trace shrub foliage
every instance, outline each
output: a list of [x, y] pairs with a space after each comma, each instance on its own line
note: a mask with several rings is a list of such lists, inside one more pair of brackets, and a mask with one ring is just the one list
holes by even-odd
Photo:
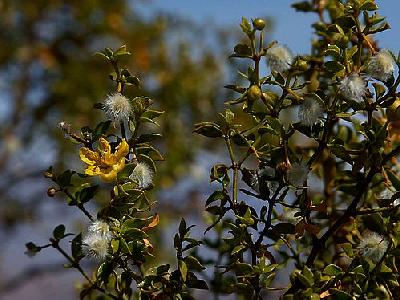
[[[198, 295], [193, 289], [208, 289], [216, 296], [226, 294], [242, 295], [246, 299], [261, 299], [276, 290], [283, 299], [399, 299], [398, 244], [400, 183], [398, 166], [400, 117], [398, 95], [400, 58], [387, 49], [380, 49], [373, 36], [390, 28], [373, 0], [323, 1], [305, 1], [293, 4], [295, 10], [317, 14], [318, 21], [312, 25], [315, 31], [310, 55], [296, 55], [278, 42], [265, 43], [264, 20], [243, 18], [240, 26], [246, 39], [233, 47], [231, 58], [243, 60], [239, 73], [243, 80], [224, 86], [237, 94], [236, 98], [226, 101], [227, 109], [219, 113], [217, 121], [197, 123], [193, 132], [225, 144], [229, 163], [216, 163], [209, 174], [213, 189], [205, 203], [209, 223], [203, 242], [189, 237], [190, 227], [183, 218], [173, 241], [176, 252], [176, 269], [168, 265], [151, 266], [147, 262], [155, 251], [149, 235], [158, 224], [160, 216], [151, 212], [154, 202], [147, 196], [157, 169], [155, 162], [164, 159], [152, 143], [160, 135], [148, 130], [163, 113], [152, 108], [152, 100], [143, 96], [130, 99], [123, 96], [126, 87], [139, 87], [139, 79], [118, 65], [120, 58], [129, 54], [125, 47], [100, 53], [115, 71], [109, 77], [115, 82], [116, 90], [105, 102], [96, 105], [110, 119], [92, 128], [85, 127], [77, 134], [64, 122], [60, 126], [73, 142], [80, 144], [80, 156], [86, 167], [85, 174], [69, 170], [57, 175], [51, 168], [44, 174], [56, 184], [48, 190], [48, 194], [65, 193], [68, 204], [81, 210], [91, 223], [87, 230], [77, 235], [68, 234], [63, 225], [57, 226], [47, 245], [27, 244], [29, 255], [48, 247], [56, 248], [69, 262], [68, 267], [76, 268], [87, 280], [81, 292], [81, 298], [103, 294], [114, 299], [128, 299], [134, 295], [142, 299], [188, 299]], [[90, 215], [85, 206], [101, 188], [109, 191], [110, 199], [99, 210], [96, 217]], [[97, 257], [98, 266], [92, 275], [86, 274], [80, 264], [84, 256]], [[63, 250], [60, 241], [72, 238], [70, 251]], [[198, 255], [198, 248], [210, 250], [203, 256]], [[100, 178], [100, 184], [94, 184], [93, 177]], [[113, 128], [121, 129], [118, 135]]]

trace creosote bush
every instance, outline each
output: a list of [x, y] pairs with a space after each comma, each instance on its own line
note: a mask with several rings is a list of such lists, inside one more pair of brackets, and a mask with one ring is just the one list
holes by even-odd
[[[209, 290], [216, 297], [228, 294], [241, 295], [243, 299], [267, 299], [274, 290], [283, 299], [400, 299], [399, 268], [400, 185], [398, 157], [400, 150], [399, 75], [400, 58], [387, 49], [380, 49], [373, 36], [390, 28], [373, 0], [319, 0], [294, 3], [295, 10], [317, 14], [319, 20], [313, 24], [315, 34], [310, 55], [295, 55], [286, 47], [275, 41], [268, 44], [264, 42], [265, 22], [261, 19], [248, 20], [243, 18], [240, 26], [247, 40], [235, 46], [231, 58], [248, 62], [248, 69], [239, 71], [243, 81], [225, 86], [239, 95], [225, 104], [230, 107], [219, 114], [217, 121], [197, 123], [194, 127], [195, 133], [220, 141], [226, 146], [228, 164], [216, 163], [209, 172], [213, 190], [205, 202], [208, 225], [203, 242], [189, 237], [190, 227], [183, 218], [173, 242], [176, 251], [177, 269], [173, 271], [168, 264], [150, 268], [147, 262], [154, 253], [150, 233], [158, 224], [160, 216], [151, 212], [153, 202], [147, 196], [156, 175], [155, 161], [164, 159], [151, 143], [159, 134], [142, 132], [163, 113], [150, 108], [153, 101], [146, 97], [128, 98], [124, 89], [131, 85], [138, 88], [139, 80], [118, 64], [120, 57], [128, 54], [124, 46], [117, 50], [107, 49], [101, 54], [115, 70], [110, 76], [116, 84], [116, 91], [95, 107], [104, 111], [108, 120], [93, 129], [85, 128], [76, 134], [70, 125], [61, 122], [60, 127], [72, 140], [80, 145], [79, 155], [85, 166], [84, 174], [69, 170], [57, 175], [50, 169], [44, 174], [56, 184], [48, 190], [48, 194], [65, 193], [69, 206], [77, 206], [91, 222], [86, 231], [72, 238], [70, 254], [60, 246], [60, 241], [71, 236], [61, 224], [55, 229], [49, 244], [39, 246], [28, 242], [28, 254], [34, 254], [49, 246], [58, 250], [87, 280], [80, 297], [103, 295], [116, 299], [190, 299], [197, 295], [192, 288]], [[110, 191], [110, 201], [93, 217], [84, 207], [100, 188]], [[79, 264], [86, 256], [94, 256], [99, 266], [90, 277]], [[207, 246], [209, 256], [198, 257], [196, 249]], [[120, 134], [111, 133], [113, 128], [120, 128]], [[105, 183], [95, 185], [96, 178]]]

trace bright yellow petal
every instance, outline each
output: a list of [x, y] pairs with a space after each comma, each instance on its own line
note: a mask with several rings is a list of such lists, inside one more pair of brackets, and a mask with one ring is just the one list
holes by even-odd
[[100, 174], [101, 179], [107, 182], [111, 182], [115, 180], [117, 176], [117, 172], [114, 170], [112, 170], [108, 173], [104, 173]]
[[98, 153], [91, 150], [85, 147], [84, 147], [80, 149], [80, 158], [81, 160], [89, 165], [95, 165], [100, 159], [100, 157]]
[[99, 141], [99, 148], [103, 155], [104, 152], [105, 155], [110, 154], [111, 154], [111, 147], [109, 143], [106, 139], [102, 138], [100, 138]]
[[119, 161], [119, 162], [113, 165], [113, 168], [117, 173], [122, 171], [125, 167], [125, 157], [122, 157]]
[[122, 139], [122, 140], [118, 146], [117, 145], [116, 151], [114, 155], [116, 159], [116, 160], [120, 160], [120, 159], [125, 157], [129, 152], [129, 146], [125, 139]]
[[102, 173], [99, 167], [97, 166], [88, 166], [86, 170], [85, 169], [85, 174], [93, 176], [98, 175]]
[[108, 166], [112, 167], [117, 161], [116, 160], [114, 155], [112, 154], [105, 154], [107, 155], [103, 155], [101, 159], [102, 164]]

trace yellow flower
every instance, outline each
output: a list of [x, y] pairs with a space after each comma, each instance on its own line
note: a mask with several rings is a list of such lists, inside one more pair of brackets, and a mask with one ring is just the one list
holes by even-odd
[[123, 170], [125, 166], [125, 157], [129, 152], [129, 146], [127, 142], [123, 139], [117, 147], [114, 153], [111, 153], [111, 147], [108, 141], [104, 138], [100, 138], [99, 143], [99, 148], [97, 151], [93, 151], [86, 147], [80, 148], [80, 159], [88, 165], [85, 171], [85, 174], [93, 176], [99, 175], [101, 179], [107, 182], [111, 182], [117, 177], [117, 173]]

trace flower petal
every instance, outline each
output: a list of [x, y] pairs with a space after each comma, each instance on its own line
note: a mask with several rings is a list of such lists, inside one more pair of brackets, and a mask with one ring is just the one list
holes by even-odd
[[117, 176], [117, 172], [115, 170], [111, 169], [111, 171], [107, 173], [104, 173], [100, 174], [101, 179], [107, 182], [111, 182], [115, 180]]
[[85, 174], [93, 176], [98, 175], [100, 175], [102, 173], [99, 167], [97, 166], [88, 166], [85, 171]]
[[94, 165], [99, 162], [100, 158], [99, 154], [98, 153], [91, 150], [88, 148], [84, 147], [80, 149], [80, 158], [81, 160], [89, 165]]
[[122, 171], [125, 167], [125, 157], [122, 157], [117, 163], [113, 165], [113, 168], [117, 173]]
[[125, 139], [122, 139], [122, 140], [118, 146], [117, 146], [115, 154], [116, 160], [120, 160], [120, 159], [125, 157], [129, 152], [129, 146]]
[[99, 150], [106, 155], [109, 154], [107, 155], [111, 154], [111, 147], [109, 143], [106, 139], [102, 138], [100, 138], [99, 141]]

